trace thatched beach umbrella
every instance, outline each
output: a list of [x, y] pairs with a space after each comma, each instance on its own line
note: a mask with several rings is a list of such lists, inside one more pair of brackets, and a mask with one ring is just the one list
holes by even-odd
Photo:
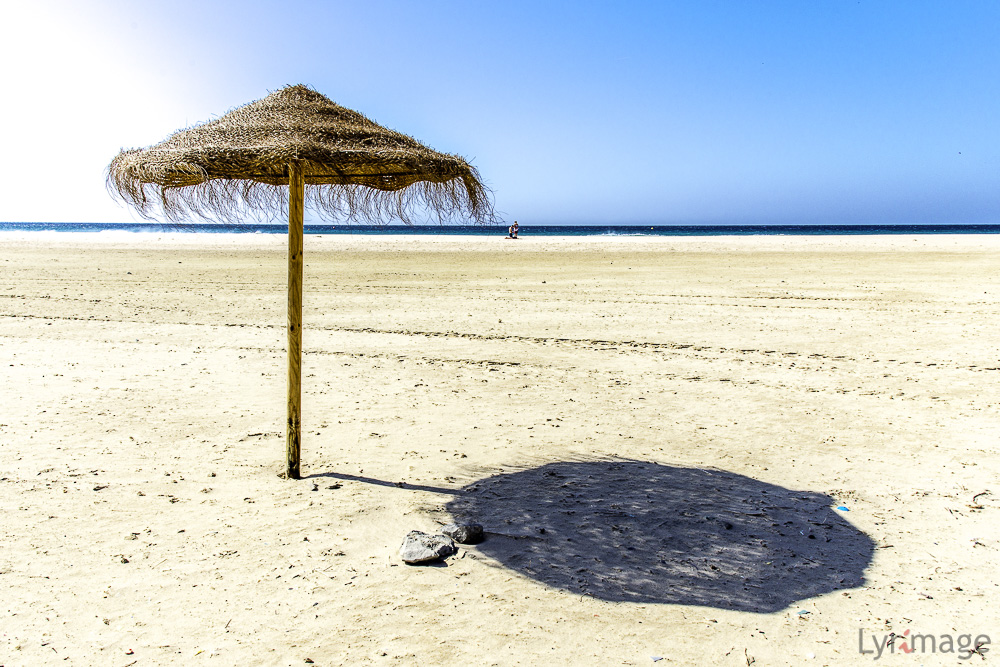
[[354, 111], [338, 105], [317, 92], [301, 85], [287, 87], [206, 123], [176, 132], [161, 143], [144, 149], [123, 150], [108, 166], [108, 190], [149, 219], [162, 216], [174, 222], [192, 217], [235, 224], [277, 215], [287, 204], [289, 225], [288, 269], [288, 403], [286, 447], [287, 477], [300, 477], [301, 333], [303, 258], [303, 209], [307, 206], [324, 219], [381, 223], [394, 218], [409, 223], [414, 211], [427, 209], [440, 220], [463, 215], [479, 223], [494, 219], [490, 197], [474, 167], [461, 157], [435, 152], [410, 137], [385, 128]]

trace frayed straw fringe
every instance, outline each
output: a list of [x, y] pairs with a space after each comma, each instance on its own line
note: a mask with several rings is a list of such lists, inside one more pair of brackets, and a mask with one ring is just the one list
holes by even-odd
[[291, 86], [213, 120], [178, 132], [156, 146], [121, 151], [108, 167], [107, 186], [112, 195], [135, 208], [146, 219], [164, 218], [177, 222], [192, 218], [233, 224], [280, 219], [288, 209], [288, 163], [297, 162], [306, 174], [306, 208], [325, 221], [382, 224], [395, 220], [411, 225], [415, 214], [425, 211], [439, 222], [461, 219], [483, 224], [497, 223], [490, 192], [483, 184], [477, 170], [460, 156], [438, 153], [409, 137], [380, 126], [358, 113], [338, 105], [306, 86]]

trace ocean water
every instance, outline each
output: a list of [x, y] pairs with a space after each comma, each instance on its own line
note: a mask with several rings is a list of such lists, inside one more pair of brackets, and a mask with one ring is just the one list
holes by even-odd
[[[793, 235], [819, 236], [854, 235], [973, 234], [1000, 234], [1000, 225], [971, 224], [885, 225], [596, 225], [526, 225], [520, 226], [519, 236], [722, 236]], [[0, 222], [0, 231], [78, 232], [190, 233], [247, 234], [285, 234], [288, 228], [282, 224], [257, 224], [235, 225], [212, 224], [114, 223], [48, 223]], [[388, 225], [382, 226], [346, 224], [340, 225], [306, 224], [305, 234], [402, 235], [443, 235], [506, 236], [508, 226], [428, 225]]]

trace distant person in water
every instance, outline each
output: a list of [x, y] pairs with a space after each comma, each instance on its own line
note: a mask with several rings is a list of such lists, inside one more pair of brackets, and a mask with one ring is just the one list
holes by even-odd
[[507, 238], [516, 239], [518, 238], [518, 224], [516, 220], [509, 228], [509, 234]]

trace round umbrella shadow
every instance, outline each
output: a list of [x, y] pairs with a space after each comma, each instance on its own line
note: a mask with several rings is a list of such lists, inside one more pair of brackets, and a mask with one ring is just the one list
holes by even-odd
[[489, 538], [477, 548], [503, 565], [553, 587], [610, 601], [685, 604], [755, 612], [776, 612], [809, 597], [861, 586], [876, 544], [831, 507], [832, 499], [824, 494], [787, 489], [727, 471], [676, 467], [639, 461], [617, 460], [589, 462], [560, 462], [483, 479], [467, 486], [445, 507], [457, 519], [484, 523]]

